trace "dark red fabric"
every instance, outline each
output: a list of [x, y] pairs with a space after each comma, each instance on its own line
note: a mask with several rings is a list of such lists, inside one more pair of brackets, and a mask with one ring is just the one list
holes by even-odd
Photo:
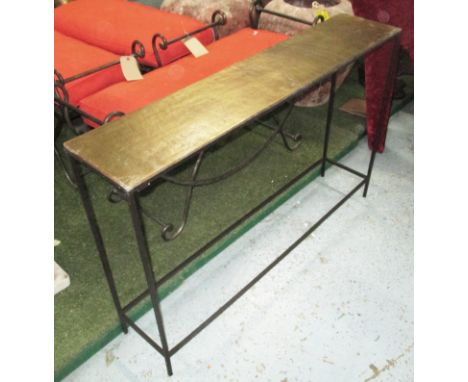
[[[368, 144], [370, 149], [380, 152], [384, 151], [387, 127], [391, 109], [393, 89], [393, 82], [390, 87], [386, 87], [386, 81], [391, 60], [392, 50], [392, 44], [388, 43], [377, 50], [368, 56], [365, 61], [365, 78], [367, 113]], [[401, 41], [401, 45], [409, 54], [413, 62], [414, 60], [414, 6], [412, 0], [353, 0], [352, 4], [355, 15], [402, 28]]]

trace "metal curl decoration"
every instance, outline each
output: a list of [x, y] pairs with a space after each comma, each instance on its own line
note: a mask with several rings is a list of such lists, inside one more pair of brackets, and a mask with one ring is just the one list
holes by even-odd
[[153, 37], [153, 41], [156, 41], [159, 37], [161, 40], [160, 44], [159, 42], [159, 47], [164, 50], [166, 50], [168, 47], [168, 41], [165, 36], [159, 33], [156, 33]]
[[[180, 225], [176, 228], [170, 223], [163, 226], [162, 231], [162, 237], [165, 241], [169, 241], [173, 240], [180, 235], [184, 228], [187, 222], [190, 209], [194, 186], [193, 185], [188, 187], [186, 197], [184, 208], [182, 221]], [[198, 156], [197, 160], [193, 169], [191, 177], [192, 182], [195, 182], [199, 171], [204, 154], [204, 151], [201, 151]]]
[[249, 18], [250, 24], [253, 29], [257, 29], [261, 12], [262, 8], [263, 9], [264, 5], [262, 0], [252, 0], [249, 11]]
[[60, 72], [56, 69], [54, 69], [54, 77], [57, 79], [53, 82], [55, 83], [56, 82], [63, 84], [65, 83], [64, 79]]
[[225, 179], [238, 172], [254, 161], [274, 139], [279, 134], [283, 134], [283, 128], [293, 109], [293, 104], [290, 104], [286, 114], [274, 129], [273, 133], [254, 154], [236, 166], [226, 171], [222, 174], [209, 178], [197, 180], [197, 176], [200, 168], [205, 151], [200, 151], [196, 162], [193, 168], [192, 173], [190, 178], [186, 180], [180, 180], [175, 177], [164, 175], [160, 178], [175, 184], [188, 187], [185, 200], [182, 221], [177, 228], [171, 223], [165, 223], [156, 217], [151, 215], [142, 209], [143, 214], [161, 226], [161, 234], [164, 241], [171, 241], [178, 237], [183, 231], [187, 223], [192, 200], [194, 187], [209, 185]]
[[[142, 208], [142, 213], [154, 222], [161, 226], [161, 235], [164, 241], [169, 241], [173, 240], [181, 234], [185, 227], [188, 220], [189, 213], [193, 194], [193, 190], [195, 186], [188, 186], [185, 198], [184, 209], [182, 217], [182, 221], [176, 229], [175, 224], [164, 222], [156, 216], [149, 213], [149, 212]], [[195, 181], [199, 171], [202, 161], [204, 155], [204, 151], [201, 151], [198, 155], [198, 157], [191, 174], [191, 180]], [[113, 190], [114, 195], [112, 196], [118, 197], [117, 190]], [[110, 200], [111, 194], [109, 194], [108, 200], [114, 203], [114, 200]]]
[[107, 200], [111, 203], [115, 204], [121, 202], [124, 198], [116, 188], [114, 188], [108, 193], [107, 198]]
[[[295, 150], [301, 145], [303, 137], [300, 133], [293, 134], [284, 132], [281, 132], [281, 136], [285, 147], [290, 151], [294, 151]], [[295, 143], [291, 145], [288, 141], [287, 142], [286, 136], [293, 140]]]
[[162, 66], [162, 63], [158, 50], [157, 42], [159, 38], [162, 41], [159, 43], [159, 47], [164, 50], [166, 50], [168, 46], [168, 41], [162, 34], [158, 33], [157, 33], [153, 35], [152, 40], [152, 47], [155, 58], [159, 68], [160, 67]]
[[226, 25], [227, 21], [227, 17], [225, 13], [224, 12], [220, 10], [215, 10], [217, 11], [213, 12], [211, 19], [211, 23], [213, 24], [220, 25], [218, 26]]
[[[289, 151], [293, 151], [295, 150], [301, 145], [303, 137], [300, 133], [292, 133], [288, 132], [281, 128], [280, 133], [284, 145]], [[278, 126], [282, 123], [277, 119], [277, 117], [276, 116], [273, 116], [273, 120], [275, 121], [277, 127]], [[291, 139], [294, 143], [295, 144], [290, 144], [287, 139], [287, 138]], [[270, 125], [263, 124], [264, 126], [275, 129], [274, 128], [269, 126]], [[291, 103], [290, 106], [292, 105]]]
[[142, 42], [138, 40], [134, 40], [132, 43], [131, 50], [133, 55], [137, 58], [144, 58], [146, 53], [145, 48]]
[[227, 22], [227, 18], [226, 14], [222, 11], [221, 10], [217, 10], [212, 14], [211, 21], [211, 26], [213, 27], [213, 31], [214, 39], [217, 40], [219, 39], [219, 27], [225, 25]]
[[[55, 69], [54, 70], [54, 95], [58, 98], [66, 102], [68, 102], [69, 98], [69, 96], [68, 92], [65, 87], [65, 81], [63, 77], [59, 71]], [[61, 90], [62, 93], [61, 93], [57, 90]]]
[[55, 97], [65, 102], [63, 104], [59, 104], [55, 101], [55, 107], [58, 107], [61, 115], [65, 121], [69, 129], [74, 132], [74, 127], [71, 121], [70, 113], [69, 108], [64, 105], [69, 102], [69, 94], [65, 86], [65, 83], [62, 75], [58, 71], [54, 69], [54, 76], [57, 76], [57, 81], [54, 81], [54, 93]]
[[[291, 103], [281, 121], [275, 119], [276, 126], [266, 125], [275, 131], [267, 139], [260, 148], [249, 157], [236, 166], [226, 171], [222, 174], [209, 178], [197, 180], [198, 173], [205, 153], [205, 151], [200, 151], [196, 162], [193, 168], [190, 178], [185, 180], [180, 180], [174, 177], [166, 175], [161, 176], [161, 178], [171, 183], [187, 187], [184, 206], [181, 223], [177, 227], [173, 224], [164, 222], [159, 218], [142, 209], [142, 213], [154, 222], [161, 226], [161, 235], [164, 241], [171, 241], [178, 237], [183, 231], [187, 223], [193, 195], [193, 191], [195, 187], [208, 185], [218, 182], [231, 176], [240, 171], [255, 160], [271, 143], [278, 134], [282, 136], [286, 146], [291, 150], [295, 149], [301, 142], [294, 146], [290, 146], [285, 139], [285, 135], [296, 141], [300, 141], [302, 138], [300, 134], [293, 135], [282, 130], [292, 111], [294, 105]], [[108, 200], [114, 204], [120, 201], [121, 196], [115, 188], [108, 194]]]
[[54, 94], [55, 96], [63, 101], [68, 103], [69, 97], [68, 91], [66, 89], [64, 84], [57, 82], [58, 83], [54, 83]]
[[[64, 159], [57, 146], [56, 142], [62, 130], [63, 120], [69, 128], [73, 130], [73, 126], [70, 117], [69, 113], [69, 109], [65, 106], [54, 101], [54, 116], [56, 115], [58, 118], [56, 122], [54, 119], [54, 152], [55, 156], [58, 160], [64, 171], [67, 180], [74, 188], [78, 188], [73, 178], [70, 174]], [[69, 97], [68, 91], [66, 90], [64, 78], [58, 70], [54, 69], [54, 95], [55, 97], [68, 103]]]
[[219, 175], [208, 178], [197, 180], [195, 179], [181, 180], [169, 175], [162, 175], [161, 178], [167, 181], [178, 185], [192, 187], [205, 186], [216, 183], [225, 179], [226, 179], [245, 168], [251, 163], [272, 143], [274, 139], [277, 135], [282, 133], [285, 123], [289, 117], [292, 111], [294, 105], [292, 103], [288, 109], [286, 114], [281, 122], [274, 130], [274, 131], [267, 139], [260, 148], [249, 157], [245, 159], [239, 164], [231, 168], [223, 173]]
[[105, 117], [104, 121], [104, 125], [105, 124], [113, 120], [114, 118], [123, 116], [126, 114], [120, 111], [114, 111], [110, 113]]

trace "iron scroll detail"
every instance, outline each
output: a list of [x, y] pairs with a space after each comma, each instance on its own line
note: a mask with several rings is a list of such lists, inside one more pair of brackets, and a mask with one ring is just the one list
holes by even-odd
[[144, 58], [146, 53], [145, 48], [142, 42], [138, 40], [134, 40], [132, 43], [131, 48], [132, 55], [136, 58], [140, 58], [140, 59]]
[[[171, 223], [165, 223], [155, 216], [142, 209], [144, 215], [161, 226], [161, 235], [164, 241], [171, 241], [178, 237], [183, 231], [188, 220], [189, 214], [194, 188], [213, 184], [228, 178], [240, 171], [249, 165], [273, 142], [274, 138], [280, 135], [285, 143], [286, 138], [283, 131], [285, 123], [289, 117], [293, 109], [294, 104], [289, 104], [287, 111], [282, 120], [277, 122], [273, 132], [262, 145], [262, 146], [249, 157], [240, 163], [221, 174], [213, 177], [201, 179], [197, 179], [198, 173], [204, 157], [205, 151], [200, 151], [189, 179], [180, 179], [164, 174], [159, 178], [174, 184], [187, 187], [182, 218], [182, 220], [177, 227]], [[114, 194], [115, 200], [108, 199], [116, 203], [118, 195]], [[296, 146], [291, 147], [286, 145], [289, 150], [293, 150]]]
[[158, 49], [165, 50], [171, 45], [175, 43], [183, 40], [189, 37], [194, 36], [203, 31], [213, 28], [213, 31], [215, 40], [219, 39], [218, 27], [227, 24], [227, 17], [225, 13], [220, 10], [216, 10], [211, 17], [211, 23], [203, 27], [181, 35], [170, 40], [167, 39], [163, 34], [159, 33], [155, 33], [152, 38], [152, 45], [153, 53], [159, 68], [162, 66], [162, 61]]

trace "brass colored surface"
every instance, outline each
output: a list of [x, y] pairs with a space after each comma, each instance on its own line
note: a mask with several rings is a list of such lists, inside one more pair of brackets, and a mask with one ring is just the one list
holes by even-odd
[[65, 148], [76, 157], [127, 191], [135, 189], [191, 155], [262, 113], [270, 110], [292, 96], [296, 95], [400, 33], [398, 28], [347, 15], [339, 15], [290, 39], [170, 95], [139, 110], [65, 143]]

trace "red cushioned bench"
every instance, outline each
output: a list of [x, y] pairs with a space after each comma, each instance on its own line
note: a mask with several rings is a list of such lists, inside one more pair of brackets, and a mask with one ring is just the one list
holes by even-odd
[[[204, 43], [209, 43], [218, 36], [217, 28], [226, 22], [226, 17], [220, 10], [213, 14], [212, 23], [207, 25], [185, 16], [169, 13], [150, 7], [121, 0], [78, 0], [55, 9], [55, 22], [54, 41], [55, 59], [54, 74], [56, 114], [71, 127], [69, 111], [80, 112], [77, 108], [79, 100], [108, 86], [125, 80], [120, 68], [120, 55], [131, 55], [147, 66], [139, 67], [145, 72], [184, 56], [189, 53], [181, 41], [187, 34], [196, 36]], [[166, 45], [160, 51], [156, 47], [159, 36]], [[149, 50], [142, 41], [149, 45]], [[167, 34], [162, 36], [161, 30]], [[56, 126], [59, 132], [61, 126]]]
[[[54, 20], [55, 30], [63, 34], [118, 55], [130, 55], [132, 51], [131, 47], [134, 40], [139, 40], [144, 46], [146, 54], [141, 60], [143, 64], [154, 67], [168, 64], [190, 53], [181, 41], [174, 43], [167, 49], [160, 52], [160, 63], [151, 50], [153, 35], [157, 32], [163, 35], [169, 40], [188, 32], [203, 28], [204, 24], [190, 17], [171, 13], [147, 6], [122, 0], [76, 0], [66, 5], [56, 8], [54, 12]], [[213, 30], [208, 29], [194, 35], [204, 44], [210, 44], [215, 38]]]
[[[119, 60], [119, 56], [105, 50], [90, 45], [83, 42], [54, 31], [54, 67], [64, 79], [70, 78], [75, 75], [106, 64], [115, 60]], [[119, 66], [112, 66], [105, 69], [70, 82], [66, 84], [66, 90], [68, 94], [68, 102], [75, 105], [83, 98], [99, 91], [111, 85], [125, 80], [125, 79]]]
[[[78, 104], [81, 110], [101, 120], [105, 119], [110, 113], [119, 111], [126, 114], [139, 109], [174, 92], [221, 70], [237, 62], [245, 59], [288, 38], [286, 35], [262, 30], [256, 30], [249, 28], [245, 28], [229, 36], [223, 38], [207, 46], [209, 53], [201, 57], [187, 56], [169, 65], [144, 75], [144, 79], [132, 82], [122, 82], [108, 87], [99, 92], [82, 99]], [[85, 120], [92, 127], [100, 126], [92, 121]]]

